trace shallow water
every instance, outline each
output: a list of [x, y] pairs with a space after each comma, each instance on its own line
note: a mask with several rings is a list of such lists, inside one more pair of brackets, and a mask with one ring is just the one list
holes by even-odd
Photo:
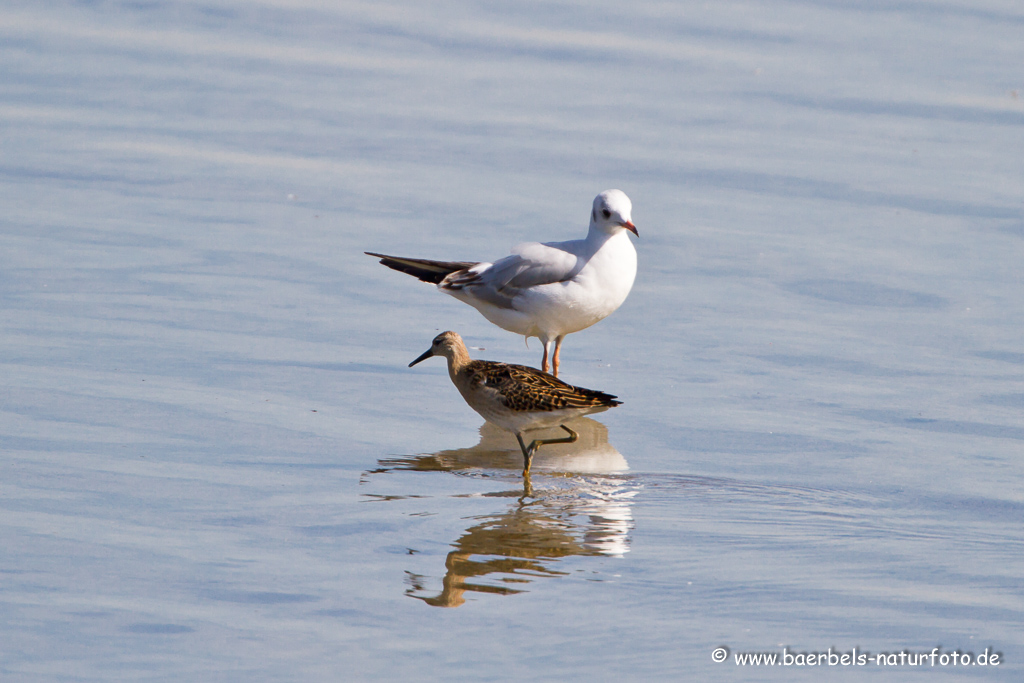
[[[1022, 10], [1013, 2], [616, 4], [349, 4], [224, 2], [7, 4], [0, 11], [0, 202], [0, 445], [0, 673], [5, 680], [670, 679], [788, 681], [801, 666], [751, 668], [711, 661], [716, 646], [740, 652], [999, 652], [999, 666], [831, 666], [886, 681], [913, 674], [1019, 681], [1024, 603], [1024, 290], [1024, 102]], [[580, 443], [542, 448], [526, 491], [515, 440], [486, 427], [458, 396], [439, 361], [406, 368], [440, 329], [459, 330], [477, 357], [537, 365], [541, 348], [491, 326], [473, 310], [362, 255], [365, 250], [449, 259], [498, 258], [517, 242], [582, 237], [592, 196], [616, 186], [633, 199], [640, 270], [631, 298], [610, 318], [564, 343], [563, 378], [620, 396], [624, 405], [579, 423]]]

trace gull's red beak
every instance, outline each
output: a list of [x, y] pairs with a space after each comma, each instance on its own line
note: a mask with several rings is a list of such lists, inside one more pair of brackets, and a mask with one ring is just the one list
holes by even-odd
[[631, 221], [627, 221], [621, 225], [630, 231], [638, 237], [638, 232], [636, 227]]

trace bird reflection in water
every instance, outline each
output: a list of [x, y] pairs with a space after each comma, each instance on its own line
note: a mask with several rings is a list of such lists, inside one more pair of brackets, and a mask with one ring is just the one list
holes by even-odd
[[[517, 499], [505, 512], [474, 518], [474, 523], [452, 544], [454, 549], [447, 554], [441, 592], [437, 595], [427, 588], [428, 578], [407, 571], [407, 594], [433, 606], [456, 607], [464, 604], [466, 591], [507, 595], [523, 592], [523, 586], [540, 577], [562, 576], [568, 573], [555, 568], [558, 561], [573, 556], [621, 556], [628, 552], [632, 519], [630, 501], [638, 489], [626, 472], [628, 468], [625, 458], [607, 441], [607, 429], [594, 419], [582, 418], [570, 423], [580, 436], [576, 443], [547, 446], [536, 454], [532, 472], [543, 477], [544, 487], [534, 487], [527, 477], [523, 489], [484, 495]], [[513, 435], [486, 422], [480, 429], [481, 439], [476, 446], [424, 455], [380, 460], [377, 473], [401, 470], [471, 472], [486, 470], [519, 470], [522, 462], [521, 448]]]

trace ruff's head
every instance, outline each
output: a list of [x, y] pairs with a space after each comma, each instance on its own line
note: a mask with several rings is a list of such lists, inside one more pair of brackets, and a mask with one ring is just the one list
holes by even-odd
[[456, 332], [450, 331], [445, 331], [435, 337], [429, 349], [409, 364], [409, 368], [433, 356], [441, 356], [451, 359], [459, 355], [463, 355], [467, 354], [463, 340]]
[[598, 229], [609, 234], [622, 230], [628, 230], [638, 235], [637, 229], [631, 220], [631, 202], [624, 192], [612, 188], [601, 193], [594, 199], [590, 225], [592, 229]]

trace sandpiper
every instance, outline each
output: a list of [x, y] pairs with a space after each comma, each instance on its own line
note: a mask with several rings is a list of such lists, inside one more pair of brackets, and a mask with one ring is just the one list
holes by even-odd
[[[572, 386], [545, 372], [526, 366], [471, 359], [462, 338], [454, 331], [446, 331], [435, 337], [430, 348], [409, 364], [409, 368], [432, 356], [442, 356], [447, 359], [449, 375], [467, 403], [487, 421], [516, 435], [524, 457], [524, 476], [529, 474], [533, 455], [537, 448], [546, 444], [575, 442], [579, 435], [563, 423], [574, 418], [603, 411], [621, 404], [614, 396], [598, 391]], [[560, 426], [569, 436], [557, 439], [536, 439], [526, 446], [522, 432], [554, 426]]]
[[442, 261], [391, 256], [372, 252], [365, 253], [380, 258], [383, 265], [436, 285], [443, 292], [473, 306], [491, 322], [506, 330], [529, 337], [538, 337], [544, 346], [542, 370], [558, 376], [561, 344], [566, 335], [589, 327], [611, 314], [626, 300], [634, 281], [637, 267], [636, 251], [626, 232], [639, 233], [631, 220], [631, 201], [622, 191], [613, 189], [601, 193], [594, 199], [588, 235], [584, 239], [546, 243], [524, 243], [513, 248], [511, 255], [494, 262]]

